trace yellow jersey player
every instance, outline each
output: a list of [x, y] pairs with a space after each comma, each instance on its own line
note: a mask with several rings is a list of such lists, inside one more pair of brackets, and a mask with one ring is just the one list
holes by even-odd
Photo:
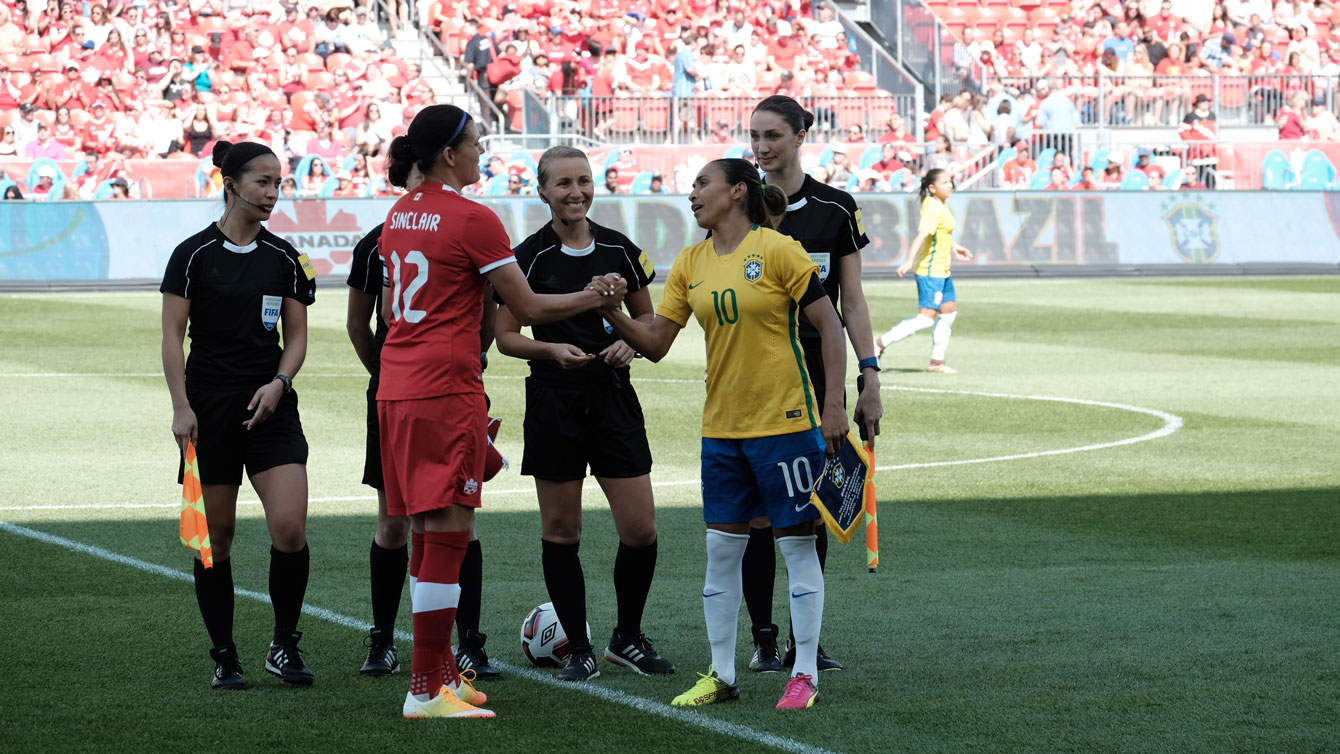
[[875, 341], [880, 356], [888, 345], [902, 340], [919, 331], [933, 326], [931, 359], [927, 371], [951, 374], [957, 372], [945, 364], [944, 358], [956, 313], [956, 295], [950, 271], [951, 259], [956, 255], [966, 260], [972, 259], [971, 251], [951, 240], [956, 221], [946, 204], [953, 192], [952, 175], [943, 169], [931, 169], [922, 179], [919, 192], [922, 202], [921, 215], [917, 234], [909, 247], [908, 258], [896, 269], [900, 278], [915, 267], [919, 310], [916, 316], [903, 320]]

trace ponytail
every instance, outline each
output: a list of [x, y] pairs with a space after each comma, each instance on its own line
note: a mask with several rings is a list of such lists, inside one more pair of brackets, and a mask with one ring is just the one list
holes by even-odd
[[788, 208], [787, 197], [784, 191], [777, 186], [762, 184], [760, 188], [760, 197], [766, 219], [761, 225], [777, 230]]
[[941, 174], [945, 172], [942, 168], [935, 168], [930, 170], [922, 177], [918, 191], [919, 197], [923, 202], [929, 194], [930, 187], [937, 181]]

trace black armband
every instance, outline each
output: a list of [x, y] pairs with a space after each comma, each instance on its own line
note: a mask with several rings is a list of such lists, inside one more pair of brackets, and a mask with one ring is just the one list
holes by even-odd
[[816, 301], [827, 296], [827, 293], [820, 281], [817, 273], [813, 273], [810, 280], [809, 285], [805, 293], [800, 299], [798, 303], [802, 309]]

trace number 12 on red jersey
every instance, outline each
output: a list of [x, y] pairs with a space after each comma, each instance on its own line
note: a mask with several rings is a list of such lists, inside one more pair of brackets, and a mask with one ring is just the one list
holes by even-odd
[[[402, 263], [398, 252], [392, 252], [391, 256], [393, 288], [391, 306], [394, 319], [415, 323], [420, 321], [427, 315], [426, 311], [412, 308], [413, 297], [427, 283], [429, 272], [429, 264], [425, 255], [419, 250], [408, 251]], [[414, 265], [416, 271], [414, 276], [407, 286], [403, 285], [402, 265]]]

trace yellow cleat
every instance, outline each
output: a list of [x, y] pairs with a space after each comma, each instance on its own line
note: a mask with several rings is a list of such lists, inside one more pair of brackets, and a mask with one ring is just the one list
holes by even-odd
[[738, 700], [740, 696], [739, 685], [730, 685], [721, 680], [713, 669], [709, 667], [709, 674], [699, 674], [699, 680], [687, 691], [675, 697], [671, 702], [672, 706], [681, 707], [695, 707], [725, 701]]
[[402, 710], [403, 717], [412, 719], [429, 718], [495, 718], [494, 712], [476, 707], [461, 700], [448, 688], [443, 686], [437, 695], [425, 702], [418, 701], [413, 694], [407, 694]]
[[[475, 671], [469, 669], [460, 672], [460, 687], [453, 691], [459, 700], [467, 704], [478, 707], [487, 704], [488, 698], [485, 693], [476, 689], [472, 683], [476, 678]], [[444, 690], [449, 687], [443, 686]]]

